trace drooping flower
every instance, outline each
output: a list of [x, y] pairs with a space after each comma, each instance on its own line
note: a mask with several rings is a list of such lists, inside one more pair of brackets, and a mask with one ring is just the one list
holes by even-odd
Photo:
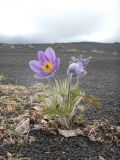
[[85, 75], [87, 72], [85, 69], [91, 58], [92, 57], [89, 57], [85, 59], [83, 59], [83, 55], [81, 55], [78, 59], [74, 57], [71, 57], [71, 60], [73, 61], [71, 61], [67, 71], [68, 76], [70, 74], [72, 74], [74, 76], [80, 76], [80, 77]]
[[77, 78], [77, 80], [75, 86], [77, 86], [79, 82], [79, 79], [87, 74], [87, 71], [85, 69], [91, 58], [92, 57], [89, 57], [85, 59], [83, 59], [83, 55], [82, 55], [77, 59], [74, 57], [71, 58], [72, 61], [71, 61], [69, 66], [68, 67], [67, 73], [69, 82], [71, 82], [73, 76], [76, 76]]
[[38, 51], [37, 56], [38, 54], [38, 59], [40, 60], [36, 61], [38, 60], [31, 60], [29, 63], [29, 65], [32, 71], [36, 72], [35, 73], [34, 77], [36, 78], [40, 78], [42, 79], [46, 78], [53, 77], [55, 73], [56, 72], [58, 71], [60, 64], [60, 59], [58, 57], [57, 58], [53, 49], [49, 47], [49, 48], [46, 49], [44, 53], [44, 51]]

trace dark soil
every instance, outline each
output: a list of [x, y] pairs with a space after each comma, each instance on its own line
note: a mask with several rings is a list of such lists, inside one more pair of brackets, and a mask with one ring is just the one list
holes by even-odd
[[[95, 96], [100, 99], [102, 105], [101, 109], [97, 110], [93, 109], [88, 111], [86, 116], [88, 121], [95, 119], [103, 119], [101, 120], [109, 119], [110, 123], [116, 125], [120, 125], [120, 62], [120, 43], [110, 44], [84, 43], [71, 43], [69, 44], [58, 44], [50, 45], [55, 49], [56, 53], [61, 59], [61, 68], [58, 74], [59, 78], [64, 78], [66, 74], [66, 70], [68, 65], [68, 62], [71, 56], [78, 56], [82, 53], [85, 57], [92, 56], [93, 58], [88, 66], [87, 70], [88, 74], [80, 82], [80, 87], [84, 89], [88, 94]], [[64, 138], [58, 135], [51, 135], [44, 133], [38, 132], [32, 132], [31, 135], [33, 135], [37, 138], [35, 142], [31, 144], [25, 144], [24, 146], [8, 145], [0, 146], [0, 156], [5, 156], [7, 151], [13, 154], [18, 155], [24, 157], [29, 157], [35, 160], [39, 159], [62, 160], [102, 160], [100, 156], [105, 159], [110, 160], [120, 160], [120, 151], [118, 147], [113, 144], [109, 141], [107, 141], [104, 143], [95, 143], [91, 142], [88, 138], [82, 136], [70, 138]], [[0, 45], [0, 74], [7, 76], [7, 81], [3, 81], [2, 83], [6, 84], [10, 83], [15, 84], [20, 84], [29, 85], [34, 82], [33, 74], [29, 68], [28, 64], [29, 60], [37, 58], [36, 51], [40, 49], [44, 49], [49, 45], [31, 45], [33, 46], [25, 45], [16, 45], [14, 48], [9, 45]]]
[[11, 153], [15, 154], [16, 156], [18, 155], [22, 157], [29, 157], [32, 159], [37, 160], [37, 159], [41, 160], [45, 159], [44, 160], [50, 159], [48, 160], [97, 160], [101, 159], [99, 157], [101, 156], [108, 160], [119, 160], [120, 158], [120, 152], [119, 148], [115, 146], [109, 142], [103, 143], [105, 144], [95, 143], [91, 142], [90, 140], [84, 137], [79, 136], [81, 137], [63, 138], [62, 136], [50, 135], [45, 133], [41, 133], [37, 131], [31, 134], [37, 137], [36, 142], [29, 145], [19, 146], [14, 145], [4, 146], [4, 148], [1, 147], [0, 152], [1, 150], [1, 155], [5, 155], [6, 151], [8, 151]]

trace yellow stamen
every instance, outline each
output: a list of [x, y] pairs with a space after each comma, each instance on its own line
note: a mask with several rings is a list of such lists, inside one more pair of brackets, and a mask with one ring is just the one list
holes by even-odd
[[43, 72], [48, 74], [52, 72], [55, 66], [52, 62], [48, 61], [44, 62], [44, 64], [42, 66], [42, 68]]

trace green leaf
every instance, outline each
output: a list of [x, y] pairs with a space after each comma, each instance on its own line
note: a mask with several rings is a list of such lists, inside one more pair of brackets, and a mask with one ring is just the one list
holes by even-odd
[[80, 89], [78, 88], [73, 88], [72, 90], [71, 88], [70, 94], [72, 99], [74, 99], [78, 97], [79, 96], [81, 96], [81, 92], [82, 93]]

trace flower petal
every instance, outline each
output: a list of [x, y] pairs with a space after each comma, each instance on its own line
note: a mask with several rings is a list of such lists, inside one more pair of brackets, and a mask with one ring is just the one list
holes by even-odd
[[92, 57], [89, 57], [85, 59], [80, 58], [82, 59], [79, 59], [79, 62], [82, 63], [83, 67], [85, 68], [88, 64], [90, 60]]
[[29, 63], [29, 65], [32, 71], [37, 72], [35, 73], [40, 73], [41, 71], [41, 66], [40, 62], [35, 60], [31, 60]]
[[42, 65], [46, 60], [46, 57], [44, 52], [42, 51], [38, 51], [37, 56], [38, 54], [38, 58]]
[[48, 59], [49, 61], [54, 62], [55, 62], [56, 57], [55, 53], [53, 49], [49, 47], [49, 49], [48, 47], [45, 51], [45, 55]]
[[67, 73], [68, 74], [72, 73], [74, 75], [79, 75], [84, 69], [82, 63], [74, 63], [70, 64], [68, 68]]
[[86, 75], [87, 73], [87, 71], [85, 70], [81, 70], [80, 74], [79, 72], [79, 77], [82, 77]]
[[41, 72], [42, 73], [38, 73], [33, 76], [38, 79], [38, 78], [41, 79], [49, 78], [54, 76], [54, 73], [47, 75], [45, 75], [45, 74]]
[[45, 73], [40, 72], [42, 73], [37, 73], [33, 76], [36, 78], [37, 78], [43, 79], [47, 76], [43, 74]]
[[60, 58], [56, 58], [55, 63], [55, 71], [58, 71], [60, 64]]

